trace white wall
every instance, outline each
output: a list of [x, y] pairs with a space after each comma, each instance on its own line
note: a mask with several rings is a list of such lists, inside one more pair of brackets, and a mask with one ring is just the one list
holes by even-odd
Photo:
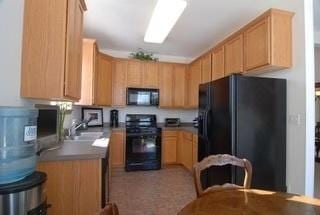
[[315, 47], [314, 51], [315, 53], [315, 82], [318, 83], [320, 82], [320, 47]]
[[0, 75], [1, 79], [0, 88], [0, 106], [16, 106], [31, 105], [31, 102], [24, 100], [20, 99], [20, 80], [21, 60], [22, 38], [23, 14], [24, 1], [18, 0], [2, 0], [0, 3], [0, 27], [1, 31], [0, 33], [1, 37], [0, 42]]
[[318, 46], [320, 46], [320, 32], [314, 32], [315, 45], [316, 44]]
[[[289, 192], [311, 195], [313, 195], [314, 175], [314, 128], [315, 122], [314, 109], [314, 59], [313, 52], [314, 48], [313, 35], [313, 13], [312, 0], [280, 0], [274, 2], [274, 7], [281, 8], [295, 12], [293, 20], [293, 67], [286, 70], [263, 74], [261, 76], [287, 79], [287, 116], [288, 120], [287, 127], [287, 184]], [[294, 118], [298, 116], [301, 119], [297, 121]]]
[[[165, 117], [166, 118], [180, 118], [181, 122], [192, 122], [195, 117], [197, 117], [198, 113], [197, 110], [185, 110], [183, 109], [179, 110], [161, 109], [154, 107], [127, 107], [123, 108], [114, 108], [115, 109], [119, 110], [119, 122], [125, 122], [125, 115], [128, 114], [156, 114], [157, 116], [157, 121], [160, 122], [164, 122]], [[73, 109], [73, 113], [71, 118], [79, 120], [81, 119], [81, 107], [79, 106], [74, 106]], [[106, 123], [110, 122], [110, 112], [113, 108], [104, 108], [103, 107], [104, 121]]]

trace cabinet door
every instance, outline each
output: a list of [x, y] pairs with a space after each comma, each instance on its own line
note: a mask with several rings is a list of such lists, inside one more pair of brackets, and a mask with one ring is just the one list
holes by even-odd
[[212, 71], [212, 80], [216, 80], [224, 77], [225, 72], [224, 70], [225, 66], [224, 61], [224, 46], [221, 46], [214, 49], [212, 55], [212, 66], [213, 64]]
[[141, 62], [135, 61], [130, 61], [128, 62], [127, 73], [127, 86], [130, 87], [141, 87], [142, 85], [142, 84], [143, 66]]
[[127, 61], [117, 60], [114, 62], [112, 73], [112, 81], [113, 79], [112, 86], [112, 105], [115, 106], [125, 106], [126, 104], [126, 86], [127, 80], [126, 82], [127, 66]]
[[193, 134], [193, 148], [192, 152], [193, 154], [192, 159], [193, 167], [198, 161], [198, 136], [195, 134]]
[[271, 59], [270, 54], [271, 50], [270, 43], [270, 17], [267, 17], [245, 30], [244, 35], [244, 46], [245, 68], [246, 71], [267, 65], [271, 63]]
[[67, 18], [66, 14], [67, 10], [67, 1], [55, 1], [54, 5], [52, 0], [29, 0], [24, 2], [24, 14], [22, 58], [21, 73], [21, 96], [27, 98], [47, 99], [60, 98], [62, 99], [64, 95], [64, 81], [66, 32]]
[[184, 107], [185, 103], [186, 85], [186, 69], [185, 65], [175, 65], [174, 68], [174, 81], [173, 86], [174, 90], [173, 105], [175, 107]]
[[187, 100], [187, 107], [193, 108], [198, 107], [199, 89], [199, 85], [201, 81], [201, 62], [199, 61], [194, 61], [189, 67], [188, 71], [188, 75], [187, 79], [188, 81]]
[[[192, 171], [193, 167], [193, 144], [192, 139], [188, 138], [187, 135], [188, 137], [190, 133], [186, 132], [183, 131], [183, 140], [182, 147], [183, 151], [182, 158], [182, 163], [188, 170]], [[191, 136], [192, 138], [192, 133]]]
[[75, 104], [80, 105], [84, 105], [89, 106], [93, 104], [93, 91], [94, 85], [93, 80], [93, 76], [95, 72], [96, 66], [95, 67], [97, 55], [96, 54], [96, 44], [95, 40], [89, 39], [83, 39], [82, 69], [81, 88], [81, 96], [80, 100]]
[[111, 106], [112, 100], [112, 58], [108, 56], [102, 54], [98, 54], [98, 58], [97, 67], [96, 71], [94, 75], [94, 103], [95, 105], [104, 106]]
[[125, 158], [124, 160], [125, 149], [124, 142], [125, 144], [125, 139], [124, 132], [115, 132], [113, 131], [111, 135], [111, 144], [110, 148], [111, 160], [111, 165], [114, 167], [122, 167], [124, 166]]
[[65, 87], [64, 92], [65, 96], [72, 99], [79, 100], [81, 96], [81, 81], [82, 59], [82, 52], [83, 18], [83, 10], [79, 0], [68, 0], [68, 14], [67, 33], [66, 56], [65, 83]]
[[164, 146], [163, 155], [163, 161], [165, 164], [169, 164], [176, 163], [177, 161], [177, 137], [164, 137], [164, 143], [163, 148]]
[[209, 53], [207, 54], [201, 58], [201, 83], [203, 83], [210, 82], [211, 80], [211, 69], [212, 71], [211, 66], [212, 66], [211, 63], [212, 59], [211, 57], [211, 53]]
[[142, 78], [143, 82], [143, 87], [150, 88], [158, 88], [159, 86], [159, 65], [158, 63], [148, 62], [146, 63], [144, 63], [143, 76]]
[[172, 107], [173, 105], [173, 69], [174, 69], [172, 64], [162, 63], [160, 66], [160, 70], [159, 74], [160, 80], [160, 107]]
[[233, 38], [225, 44], [225, 76], [227, 76], [234, 73], [239, 73], [243, 72], [243, 61], [244, 63], [243, 54], [243, 34], [241, 34]]

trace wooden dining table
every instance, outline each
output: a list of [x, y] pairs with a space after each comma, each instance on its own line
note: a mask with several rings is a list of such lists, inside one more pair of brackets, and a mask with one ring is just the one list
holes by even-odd
[[305, 215], [320, 215], [320, 200], [311, 198], [304, 196], [293, 194], [269, 191], [253, 189], [226, 189], [222, 190], [207, 193], [186, 205], [177, 215], [237, 215], [239, 214], [244, 215], [265, 215]]

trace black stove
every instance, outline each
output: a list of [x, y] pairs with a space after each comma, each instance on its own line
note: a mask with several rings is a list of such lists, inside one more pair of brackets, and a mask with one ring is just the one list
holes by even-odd
[[161, 128], [158, 128], [157, 125], [156, 115], [138, 114], [127, 114], [126, 117], [126, 163], [125, 167], [126, 171], [145, 170], [153, 170], [161, 168]]

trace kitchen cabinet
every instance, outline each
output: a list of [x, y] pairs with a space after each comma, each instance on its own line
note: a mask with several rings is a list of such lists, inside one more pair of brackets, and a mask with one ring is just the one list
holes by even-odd
[[185, 108], [186, 80], [186, 65], [181, 64], [161, 63], [159, 72], [160, 86], [159, 85], [160, 91], [160, 108]]
[[126, 104], [126, 96], [127, 76], [127, 66], [128, 62], [124, 60], [115, 60], [113, 64], [112, 77], [112, 106], [120, 107], [124, 107]]
[[292, 67], [292, 21], [293, 13], [275, 9], [270, 9], [247, 26], [244, 31], [244, 63], [245, 71], [258, 71], [260, 72], [277, 70]]
[[176, 131], [165, 131], [165, 129], [162, 133], [162, 144], [163, 150], [162, 155], [163, 153], [162, 163], [167, 164], [172, 164], [177, 163], [177, 152], [178, 136], [178, 132]]
[[94, 39], [83, 39], [82, 62], [81, 94], [81, 98], [80, 98], [79, 102], [75, 103], [77, 105], [81, 105], [88, 106], [93, 105], [93, 96], [94, 82], [93, 78], [96, 70], [97, 53], [97, 49], [96, 40]]
[[102, 164], [103, 160], [96, 160], [82, 160], [60, 161], [39, 162], [37, 168], [38, 171], [46, 172], [47, 176], [47, 180], [45, 184], [45, 188], [47, 197], [47, 202], [53, 206], [48, 209], [48, 214], [71, 215], [79, 215], [96, 214], [101, 209], [102, 197]]
[[110, 154], [111, 166], [114, 167], [124, 167], [125, 163], [125, 132], [123, 131], [112, 131], [110, 139]]
[[145, 62], [143, 65], [143, 72], [142, 83], [143, 87], [148, 88], [159, 88], [159, 63], [155, 62]]
[[160, 105], [159, 106], [163, 108], [173, 107], [173, 88], [174, 80], [173, 72], [174, 68], [173, 64], [165, 63], [161, 63], [160, 66], [159, 76], [160, 82], [159, 89], [160, 87], [160, 102], [159, 100]]
[[100, 53], [98, 54], [97, 65], [97, 69], [94, 74], [94, 100], [93, 98], [94, 105], [101, 106], [111, 106], [112, 104], [112, 66], [113, 58], [107, 55]]
[[[173, 73], [174, 77], [174, 81], [173, 85], [174, 89], [173, 102], [173, 107], [179, 108], [183, 108], [185, 106], [186, 88], [186, 66], [184, 65], [176, 65], [175, 64]], [[160, 96], [161, 98], [161, 93]]]
[[84, 1], [78, 0], [56, 0], [58, 1], [44, 0], [40, 1], [36, 0], [25, 1], [23, 35], [22, 61], [21, 76], [21, 88], [20, 93], [23, 98], [72, 100], [76, 101], [80, 99], [81, 95], [81, 78], [82, 56], [82, 40], [83, 18], [83, 13], [86, 9]]
[[214, 49], [212, 53], [212, 80], [216, 80], [224, 77], [225, 73], [225, 68], [224, 51], [224, 47], [222, 44], [221, 46], [214, 48]]
[[142, 87], [143, 69], [143, 65], [141, 62], [134, 60], [135, 61], [131, 60], [132, 61], [128, 61], [127, 72], [127, 86], [130, 87], [138, 87], [136, 88]]
[[227, 76], [236, 73], [242, 73], [244, 70], [243, 64], [244, 60], [243, 55], [243, 35], [242, 33], [240, 34], [235, 36], [231, 38], [226, 42], [224, 46], [225, 52], [225, 76]]
[[201, 81], [201, 64], [200, 60], [196, 60], [188, 66], [187, 75], [187, 82], [186, 107], [189, 108], [196, 108], [198, 107], [199, 91], [199, 85]]
[[211, 82], [209, 81], [211, 81], [212, 61], [211, 53], [208, 53], [201, 57], [201, 83]]
[[192, 171], [193, 167], [193, 144], [192, 133], [186, 131], [182, 131], [182, 141], [181, 145], [182, 151], [181, 163], [190, 171]]
[[192, 161], [193, 167], [197, 162], [198, 164], [198, 135], [194, 134], [192, 136], [193, 149], [192, 151], [193, 155], [192, 157]]

